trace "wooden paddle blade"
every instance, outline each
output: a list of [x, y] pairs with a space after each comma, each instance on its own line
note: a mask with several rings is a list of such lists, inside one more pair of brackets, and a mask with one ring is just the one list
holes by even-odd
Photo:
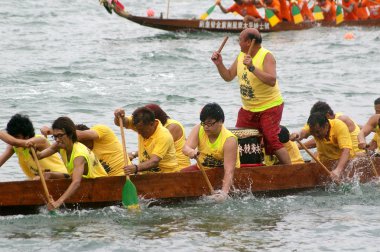
[[122, 189], [122, 202], [123, 206], [129, 209], [139, 209], [139, 203], [138, 198], [137, 191], [135, 186], [130, 179], [127, 179]]

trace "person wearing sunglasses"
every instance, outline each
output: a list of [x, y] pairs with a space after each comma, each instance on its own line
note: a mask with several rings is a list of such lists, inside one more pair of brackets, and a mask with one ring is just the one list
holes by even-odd
[[235, 168], [240, 168], [240, 162], [238, 148], [238, 141], [236, 136], [224, 126], [224, 113], [221, 107], [216, 103], [209, 103], [204, 106], [200, 114], [200, 119], [201, 123], [195, 126], [192, 130], [183, 148], [183, 153], [190, 158], [197, 160], [197, 164], [183, 169], [182, 172], [198, 170], [200, 165], [203, 169], [220, 168], [224, 169], [224, 173], [223, 184], [221, 190], [215, 191], [215, 194], [210, 196], [214, 201], [224, 201], [227, 197], [233, 182], [234, 172]]
[[[32, 156], [30, 148], [27, 147], [27, 142], [32, 140], [35, 144], [34, 146], [37, 151], [42, 151], [45, 149], [50, 147], [50, 142], [44, 136], [35, 134], [35, 131], [32, 123], [28, 116], [20, 114], [14, 114], [7, 124], [6, 131], [0, 131], [0, 139], [8, 144], [5, 150], [0, 157], [0, 168], [15, 152], [18, 158], [19, 164], [26, 176], [30, 179], [39, 179], [39, 175], [37, 165]], [[40, 160], [41, 167], [44, 172], [45, 179], [51, 179], [64, 177], [68, 175], [67, 169], [57, 153], [46, 158]]]
[[262, 47], [262, 37], [258, 30], [254, 28], [247, 28], [242, 31], [239, 36], [239, 43], [241, 51], [236, 59], [228, 69], [223, 62], [222, 55], [217, 51], [214, 52], [211, 58], [217, 68], [220, 75], [225, 81], [230, 82], [237, 76], [240, 87], [240, 93], [242, 102], [242, 106], [239, 111], [236, 126], [238, 128], [253, 128], [259, 130], [263, 135], [266, 155], [276, 155], [281, 164], [291, 164], [291, 160], [286, 149], [279, 140], [278, 133], [281, 131], [279, 127], [283, 112], [284, 104], [277, 78], [276, 69], [276, 61], [272, 53], [268, 50]]
[[59, 117], [52, 123], [52, 135], [55, 141], [49, 148], [37, 153], [38, 158], [41, 159], [53, 155], [58, 152], [59, 152], [68, 172], [72, 179], [72, 182], [63, 194], [59, 199], [48, 203], [48, 210], [50, 211], [59, 207], [64, 203], [66, 199], [73, 195], [80, 185], [82, 178], [92, 179], [99, 177], [108, 176], [104, 168], [91, 150], [83, 144], [78, 141], [75, 124], [69, 117]]

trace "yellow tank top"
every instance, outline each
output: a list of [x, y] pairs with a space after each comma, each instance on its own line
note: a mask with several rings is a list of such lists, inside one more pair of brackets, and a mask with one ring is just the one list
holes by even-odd
[[[30, 152], [30, 148], [16, 147], [12, 147], [17, 156], [20, 166], [27, 177], [31, 179], [36, 176], [39, 176], [38, 169], [36, 164]], [[39, 160], [39, 162], [44, 172], [57, 172], [61, 173], [66, 174], [68, 173], [66, 168], [59, 156], [58, 153], [52, 155], [43, 159]], [[45, 138], [41, 135], [37, 135], [34, 137], [40, 137]]]
[[[199, 139], [198, 150], [200, 153], [198, 159], [198, 165], [200, 165], [204, 168], [213, 168], [215, 167], [224, 168], [224, 152], [223, 148], [226, 140], [230, 137], [234, 137], [237, 142], [237, 137], [231, 132], [223, 126], [223, 127], [218, 137], [214, 143], [210, 142], [208, 137], [205, 132], [203, 126], [201, 126], [198, 135]], [[239, 152], [237, 149], [237, 158], [235, 166], [236, 168], [240, 168], [240, 161]]]
[[180, 169], [190, 166], [190, 158], [183, 154], [182, 149], [185, 144], [186, 140], [186, 137], [185, 130], [182, 124], [179, 122], [175, 120], [169, 118], [164, 126], [166, 128], [171, 124], [176, 124], [181, 127], [182, 131], [182, 137], [176, 141], [174, 143], [178, 165]]
[[[103, 167], [106, 171], [109, 176], [120, 176], [125, 175], [123, 168], [125, 167], [124, 161], [122, 145], [119, 141], [112, 129], [107, 126], [103, 125], [95, 125], [90, 129], [97, 133], [99, 137], [98, 139], [94, 140], [94, 142], [92, 150], [97, 158], [98, 158]], [[129, 161], [128, 165], [132, 163]]]
[[[243, 107], [243, 109], [253, 112], [260, 112], [279, 105], [283, 104], [283, 99], [279, 87], [277, 80], [274, 87], [269, 86], [256, 77], [253, 73], [251, 73], [243, 63], [244, 58], [246, 54], [242, 52], [238, 55], [237, 64], [237, 74], [240, 86], [240, 91]], [[263, 64], [265, 57], [270, 51], [264, 48], [260, 48], [252, 60], [253, 65], [258, 69], [263, 70]]]
[[66, 150], [62, 149], [60, 149], [60, 153], [62, 157], [63, 161], [67, 168], [68, 172], [71, 176], [74, 170], [74, 162], [75, 158], [80, 157], [84, 157], [87, 163], [88, 168], [88, 172], [87, 174], [83, 174], [82, 178], [93, 178], [107, 176], [106, 172], [102, 166], [99, 161], [95, 156], [93, 152], [80, 142], [75, 142], [73, 146], [72, 152], [69, 160], [67, 160], [67, 157]]

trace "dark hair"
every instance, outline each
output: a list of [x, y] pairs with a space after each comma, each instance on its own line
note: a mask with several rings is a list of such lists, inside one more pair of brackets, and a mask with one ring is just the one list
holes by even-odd
[[31, 138], [35, 136], [35, 133], [34, 128], [32, 123], [27, 115], [18, 114], [14, 114], [11, 118], [7, 124], [6, 130], [10, 135], [14, 137], [18, 135], [23, 135], [21, 136], [26, 137]]
[[318, 125], [321, 127], [328, 123], [328, 120], [325, 113], [317, 112], [313, 113], [309, 116], [307, 123], [308, 124], [310, 128], [314, 127]]
[[330, 106], [325, 102], [319, 101], [312, 106], [312, 107], [310, 111], [310, 114], [317, 112], [319, 112], [325, 115], [328, 114], [332, 116], [334, 115], [334, 113]]
[[159, 105], [155, 104], [149, 104], [144, 106], [147, 108], [148, 108], [153, 111], [154, 114], [156, 119], [158, 119], [164, 126], [166, 123], [168, 118], [170, 118], [162, 109]]
[[216, 121], [220, 121], [224, 122], [225, 119], [223, 110], [222, 109], [219, 104], [215, 103], [207, 103], [202, 109], [200, 115], [200, 120], [201, 122], [205, 122], [208, 119], [215, 119]]
[[59, 117], [54, 121], [52, 125], [52, 129], [58, 129], [62, 130], [71, 138], [73, 142], [77, 142], [76, 128], [74, 122], [68, 117]]
[[374, 105], [379, 105], [380, 103], [380, 97], [378, 98], [374, 101]]
[[257, 37], [254, 33], [248, 33], [247, 36], [250, 40], [255, 40], [255, 43], [260, 44], [262, 43], [262, 37], [260, 33]]
[[155, 117], [154, 112], [150, 109], [146, 107], [139, 107], [132, 113], [133, 121], [133, 125], [135, 125], [135, 126], [141, 122], [144, 124], [142, 125], [147, 125], [155, 121]]
[[76, 124], [75, 126], [76, 130], [85, 131], [85, 130], [89, 130], [90, 128], [84, 124]]
[[279, 140], [282, 143], [287, 143], [289, 140], [290, 134], [288, 129], [284, 126], [280, 125], [280, 133], [278, 134]]

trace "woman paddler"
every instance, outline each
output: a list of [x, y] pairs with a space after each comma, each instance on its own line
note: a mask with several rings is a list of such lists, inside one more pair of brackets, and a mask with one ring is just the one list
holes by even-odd
[[[56, 142], [48, 148], [37, 154], [38, 158], [41, 159], [54, 154], [54, 153], [59, 152], [70, 176], [71, 176], [72, 182], [63, 194], [58, 200], [49, 202], [48, 207], [49, 211], [59, 207], [64, 203], [66, 199], [73, 195], [80, 185], [82, 177], [90, 179], [100, 177], [107, 176], [107, 174], [103, 167], [92, 151], [84, 145], [77, 141], [76, 129], [75, 125], [71, 119], [67, 117], [60, 117], [52, 123], [53, 137]], [[29, 143], [29, 145], [33, 145], [33, 143]]]

